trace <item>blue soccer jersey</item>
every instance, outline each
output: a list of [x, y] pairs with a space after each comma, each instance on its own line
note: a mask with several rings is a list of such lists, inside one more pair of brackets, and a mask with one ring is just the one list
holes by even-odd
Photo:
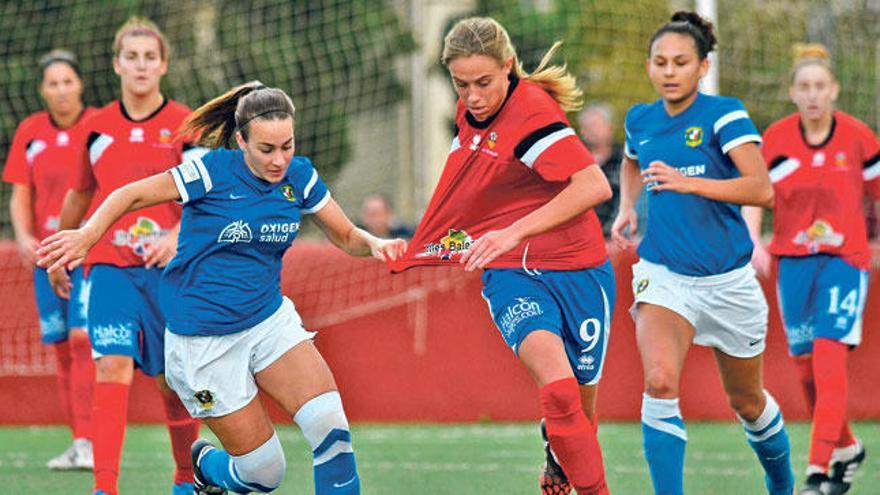
[[[686, 110], [675, 116], [669, 116], [661, 100], [651, 104], [637, 104], [628, 111], [625, 122], [626, 138], [625, 154], [631, 159], [637, 160], [641, 169], [645, 169], [654, 161], [662, 161], [686, 175], [711, 179], [728, 179], [740, 176], [738, 169], [728, 155], [729, 151], [744, 143], [761, 141], [761, 137], [741, 102], [735, 98], [699, 94]], [[708, 276], [727, 272], [745, 265], [750, 259], [753, 246], [740, 210], [740, 205], [717, 201], [693, 194], [683, 194], [671, 191], [652, 191], [649, 183], [646, 188], [649, 215], [647, 229], [638, 251], [641, 258], [665, 266], [673, 272], [691, 276]]]
[[177, 254], [164, 271], [160, 288], [160, 304], [170, 332], [187, 335], [221, 335], [245, 330], [268, 318], [281, 304], [280, 277], [283, 255], [298, 234], [302, 215], [320, 210], [330, 199], [330, 193], [309, 159], [297, 156], [292, 159], [285, 178], [278, 183], [270, 183], [255, 176], [246, 165], [241, 151], [220, 149], [184, 163], [170, 170], [181, 197], [183, 210]]

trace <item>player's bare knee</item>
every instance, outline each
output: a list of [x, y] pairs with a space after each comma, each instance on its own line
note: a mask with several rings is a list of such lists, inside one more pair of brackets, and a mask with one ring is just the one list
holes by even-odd
[[759, 391], [756, 393], [747, 393], [731, 394], [728, 398], [730, 406], [739, 416], [747, 421], [752, 422], [756, 421], [762, 414], [765, 404], [763, 392]]
[[130, 383], [132, 379], [133, 375], [134, 364], [132, 359], [126, 356], [109, 355], [100, 357], [96, 362], [96, 379], [100, 382], [109, 382]]
[[648, 395], [655, 398], [673, 398], [678, 396], [678, 378], [677, 374], [666, 368], [660, 367], [654, 367], [647, 372], [645, 378], [645, 390]]

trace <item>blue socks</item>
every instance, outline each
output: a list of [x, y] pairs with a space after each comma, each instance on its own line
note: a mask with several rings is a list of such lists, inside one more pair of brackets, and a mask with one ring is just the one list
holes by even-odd
[[790, 461], [790, 443], [785, 429], [782, 414], [774, 398], [765, 390], [766, 405], [763, 412], [755, 422], [749, 422], [738, 416], [744, 427], [748, 442], [756, 454], [765, 471], [765, 481], [769, 495], [791, 495], [795, 483]]
[[351, 436], [339, 393], [333, 390], [307, 401], [294, 415], [294, 420], [299, 426], [313, 451], [315, 495], [356, 495], [360, 493], [360, 482], [356, 467], [351, 441]]
[[199, 464], [202, 473], [208, 483], [225, 488], [235, 493], [248, 493], [253, 492], [268, 493], [279, 487], [286, 471], [286, 463], [281, 445], [276, 432], [272, 437], [255, 450], [240, 456], [230, 456], [225, 450], [217, 449], [212, 449], [205, 453]]
[[643, 393], [641, 418], [643, 437], [643, 451], [649, 467], [655, 494], [660, 495], [682, 495], [683, 489], [683, 471], [685, 448], [687, 440], [687, 436], [679, 407], [679, 399], [657, 399]]

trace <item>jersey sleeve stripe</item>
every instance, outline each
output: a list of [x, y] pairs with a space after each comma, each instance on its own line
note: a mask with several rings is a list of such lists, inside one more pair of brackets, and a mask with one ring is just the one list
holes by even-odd
[[541, 154], [557, 142], [569, 136], [574, 136], [575, 134], [571, 128], [567, 127], [552, 133], [540, 139], [532, 146], [528, 150], [522, 157], [520, 160], [530, 168], [533, 168], [535, 162]]
[[196, 165], [202, 178], [204, 185], [206, 195], [213, 187], [212, 180], [205, 166], [200, 157], [194, 157], [192, 161]]
[[715, 123], [713, 128], [716, 135], [724, 126], [733, 121], [741, 119], [749, 119], [748, 113], [744, 110], [737, 110], [728, 113], [719, 118]]
[[864, 162], [863, 179], [866, 181], [875, 180], [880, 174], [880, 152]]
[[176, 168], [168, 169], [174, 181], [176, 187], [180, 195], [181, 199], [180, 203], [184, 204], [189, 201], [189, 195], [184, 184], [179, 172]]
[[775, 165], [772, 165], [769, 175], [772, 183], [775, 183], [783, 179], [795, 171], [800, 167], [800, 161], [795, 158], [788, 158]]
[[456, 135], [453, 140], [451, 146], [449, 153], [451, 153], [455, 151], [460, 148], [460, 144], [459, 137]]
[[314, 170], [312, 170], [312, 174], [308, 183], [304, 189], [303, 198], [303, 202], [308, 198], [311, 191], [317, 182], [318, 178], [318, 173]]
[[514, 149], [514, 153], [517, 158], [521, 160], [532, 147], [538, 142], [544, 138], [560, 130], [568, 128], [568, 126], [560, 121], [558, 121], [536, 130], [521, 140], [521, 141]]
[[761, 143], [762, 141], [761, 137], [756, 134], [747, 134], [739, 137], [728, 142], [722, 146], [722, 151], [725, 155], [732, 149], [738, 146], [746, 143], [751, 142]]
[[28, 164], [32, 164], [37, 155], [48, 148], [48, 147], [45, 141], [37, 139], [38, 140], [32, 140], [28, 145], [25, 152], [26, 160]]
[[189, 160], [193, 160], [196, 158], [200, 158], [204, 155], [210, 150], [206, 147], [194, 146], [185, 146], [183, 151], [182, 156], [183, 161]]
[[111, 136], [104, 134], [99, 134], [95, 139], [90, 142], [89, 147], [89, 157], [91, 165], [94, 165], [100, 158], [103, 153], [114, 141]]
[[301, 210], [301, 212], [307, 214], [311, 214], [316, 212], [320, 210], [328, 203], [331, 198], [331, 195], [328, 189], [323, 198], [317, 203], [317, 204], [310, 208]]

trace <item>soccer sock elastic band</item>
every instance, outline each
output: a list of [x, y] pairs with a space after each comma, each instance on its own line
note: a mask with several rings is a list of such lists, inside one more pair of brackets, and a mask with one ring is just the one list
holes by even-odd
[[539, 389], [542, 413], [545, 419], [546, 432], [551, 448], [570, 483], [579, 494], [608, 494], [601, 451], [594, 428], [582, 410], [579, 387], [576, 379], [572, 377], [555, 381], [545, 385]]
[[687, 437], [684, 423], [679, 407], [679, 399], [660, 399], [643, 394], [641, 417], [643, 437], [643, 450], [650, 472], [655, 494], [660, 495], [681, 495], [683, 491], [683, 473], [684, 459]]
[[794, 478], [790, 461], [790, 443], [785, 428], [782, 414], [774, 398], [765, 389], [765, 408], [755, 421], [751, 422], [738, 416], [745, 430], [748, 442], [756, 454], [765, 472], [765, 481], [768, 491], [771, 495], [791, 495], [794, 488]]
[[117, 495], [117, 484], [122, 448], [124, 440], [129, 389], [129, 385], [115, 382], [98, 382], [95, 387], [93, 403], [92, 423], [99, 426], [93, 430], [93, 439], [95, 490], [102, 490], [109, 495]]
[[294, 415], [294, 420], [300, 428], [312, 449], [315, 491], [316, 495], [360, 494], [360, 482], [352, 446], [348, 422], [345, 415], [339, 393], [334, 390], [318, 396], [305, 403]]

